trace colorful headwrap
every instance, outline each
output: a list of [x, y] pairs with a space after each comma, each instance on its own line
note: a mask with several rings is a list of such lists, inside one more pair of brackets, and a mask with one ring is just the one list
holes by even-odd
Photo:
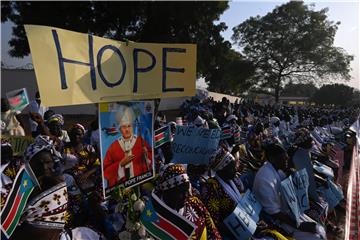
[[[68, 198], [67, 200], [67, 190], [66, 183], [63, 182], [41, 193], [29, 202], [25, 211], [24, 220], [30, 224], [38, 227], [53, 228], [60, 229], [64, 227]], [[40, 135], [35, 138], [35, 142], [29, 145], [24, 154], [25, 167], [29, 174], [32, 181], [40, 187], [37, 179], [31, 168], [30, 163], [31, 159], [38, 153], [45, 150], [50, 152], [55, 157], [60, 160], [61, 154], [55, 149], [54, 144], [50, 137], [45, 135]]]
[[61, 125], [64, 125], [64, 119], [62, 115], [60, 114], [55, 114], [51, 116], [50, 116], [48, 120], [47, 121], [48, 124], [53, 122], [57, 122]]
[[160, 171], [160, 175], [159, 184], [158, 186], [160, 190], [167, 190], [173, 188], [182, 184], [190, 181], [187, 172], [186, 174], [186, 170], [182, 165], [178, 164], [168, 164], [163, 167]]
[[31, 179], [36, 185], [40, 186], [35, 175], [32, 170], [30, 166], [30, 162], [33, 157], [38, 153], [45, 150], [48, 151], [54, 156], [58, 159], [61, 159], [61, 154], [55, 149], [53, 141], [51, 140], [49, 136], [44, 135], [40, 135], [35, 138], [35, 139], [34, 143], [30, 144], [25, 151], [24, 156], [25, 167], [28, 172], [30, 175]]
[[222, 169], [227, 166], [230, 162], [235, 161], [235, 159], [231, 153], [227, 151], [223, 148], [219, 148], [212, 156], [210, 159], [210, 166], [212, 170], [217, 171], [221, 170]]
[[54, 144], [50, 137], [45, 135], [40, 135], [35, 138], [34, 143], [30, 144], [25, 151], [24, 155], [24, 159], [25, 163], [29, 162], [36, 154], [44, 150], [47, 150], [57, 157], [61, 157], [60, 153], [55, 150]]
[[80, 129], [83, 133], [84, 134], [85, 134], [85, 130], [84, 126], [78, 123], [77, 123], [73, 125], [72, 128], [73, 129]]
[[300, 144], [304, 143], [310, 139], [311, 139], [311, 136], [309, 131], [305, 128], [301, 128], [297, 130], [295, 134], [294, 140], [294, 144]]

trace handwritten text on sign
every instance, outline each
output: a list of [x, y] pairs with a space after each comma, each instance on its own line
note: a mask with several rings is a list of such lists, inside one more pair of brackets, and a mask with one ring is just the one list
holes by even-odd
[[239, 203], [249, 216], [256, 222], [259, 220], [259, 215], [261, 211], [262, 207], [262, 205], [256, 199], [253, 193], [248, 189], [242, 197], [241, 201]]
[[218, 146], [221, 134], [221, 130], [217, 129], [210, 129], [200, 128], [181, 126], [177, 126], [176, 131], [172, 145], [172, 149], [174, 157], [173, 163], [193, 164], [198, 165], [203, 164], [208, 165], [210, 156], [216, 151]]
[[25, 27], [30, 47], [34, 67], [42, 100], [46, 106], [54, 106], [104, 102], [122, 100], [145, 99], [164, 97], [170, 97], [191, 96], [195, 95], [196, 65], [196, 44], [166, 44], [122, 42], [47, 26], [27, 25]]
[[299, 171], [295, 172], [292, 176], [292, 180], [300, 209], [302, 213], [310, 208], [309, 201], [308, 193], [309, 183], [308, 176], [305, 168]]
[[227, 227], [232, 233], [235, 238], [236, 239], [240, 240], [244, 239], [248, 239], [252, 236], [255, 231], [257, 227], [256, 221], [243, 209], [241, 205], [237, 205], [237, 206], [233, 212], [228, 216], [224, 219], [224, 223]]
[[297, 198], [291, 176], [288, 177], [281, 182], [281, 186], [282, 192], [289, 207], [295, 218], [298, 227], [300, 224], [300, 217], [301, 213], [299, 207]]

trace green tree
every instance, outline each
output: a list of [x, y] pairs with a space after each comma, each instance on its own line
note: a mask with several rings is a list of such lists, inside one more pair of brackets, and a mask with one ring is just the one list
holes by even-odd
[[299, 1], [292, 1], [275, 8], [273, 11], [262, 17], [258, 16], [250, 18], [234, 28], [234, 33], [232, 39], [240, 46], [245, 57], [254, 63], [257, 69], [253, 77], [259, 88], [271, 88], [277, 102], [279, 97], [281, 88], [289, 82], [300, 83], [312, 82], [318, 84], [337, 80], [348, 80], [350, 77], [350, 61], [354, 58], [347, 54], [344, 49], [333, 46], [335, 34], [338, 28], [339, 22], [335, 23], [327, 19], [327, 9], [323, 9], [319, 11], [313, 10], [312, 6], [308, 6]]
[[210, 72], [222, 62], [223, 54], [230, 49], [231, 44], [225, 41], [220, 33], [227, 28], [225, 23], [215, 23], [223, 12], [228, 8], [228, 2], [221, 1], [195, 2], [161, 2], [143, 1], [123, 2], [101, 1], [67, 2], [2, 2], [1, 6], [2, 14], [2, 22], [9, 20], [15, 24], [10, 42], [10, 55], [16, 57], [22, 57], [29, 54], [29, 47], [23, 25], [28, 24], [36, 24], [57, 27], [80, 32], [89, 33], [118, 40], [129, 40], [140, 42], [185, 43], [197, 43], [197, 71], [199, 77], [203, 76], [207, 82], [217, 81]]
[[281, 92], [281, 96], [301, 97], [312, 97], [317, 90], [318, 90], [316, 86], [315, 85], [311, 83], [303, 84], [294, 84], [290, 83], [285, 86]]
[[333, 84], [331, 85], [325, 85], [321, 87], [318, 91], [316, 91], [313, 97], [313, 101], [318, 104], [329, 104], [340, 105], [344, 106], [349, 104], [353, 99], [355, 96], [355, 89], [346, 85], [342, 84]]
[[213, 75], [209, 78], [214, 80], [208, 82], [209, 84], [208, 90], [222, 93], [227, 94], [239, 96], [249, 89], [253, 84], [250, 77], [254, 74], [255, 68], [251, 62], [244, 59], [241, 54], [231, 49], [230, 48], [223, 56], [220, 60], [219, 64], [208, 72]]

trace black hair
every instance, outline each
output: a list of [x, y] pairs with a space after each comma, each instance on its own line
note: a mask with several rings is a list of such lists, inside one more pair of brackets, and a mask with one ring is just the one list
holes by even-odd
[[54, 115], [56, 113], [52, 110], [47, 110], [44, 114], [44, 121], [47, 121], [50, 117]]
[[5, 112], [9, 110], [10, 109], [10, 105], [8, 99], [6, 98], [1, 98], [1, 112]]

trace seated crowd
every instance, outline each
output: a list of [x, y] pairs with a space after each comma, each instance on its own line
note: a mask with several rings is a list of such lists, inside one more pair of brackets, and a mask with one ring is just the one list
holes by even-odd
[[[224, 221], [240, 205], [244, 203], [244, 196], [250, 194], [261, 209], [255, 219], [256, 226], [250, 237], [254, 239], [326, 239], [329, 234], [339, 236], [343, 229], [336, 224], [339, 215], [345, 211], [343, 176], [350, 168], [353, 150], [356, 143], [356, 134], [350, 126], [358, 117], [359, 109], [354, 107], [342, 108], [330, 107], [322, 108], [310, 106], [298, 107], [261, 105], [251, 102], [231, 102], [225, 98], [218, 102], [208, 98], [201, 100], [195, 97], [184, 102], [180, 109], [181, 121], [167, 123], [165, 113], [157, 112], [153, 130], [168, 126], [174, 135], [176, 125], [184, 125], [196, 128], [229, 129], [231, 133], [228, 138], [220, 140], [218, 148], [212, 155], [208, 165], [184, 164], [172, 164], [171, 140], [154, 150], [156, 177], [134, 189], [121, 189], [112, 197], [104, 199], [103, 194], [98, 120], [96, 118], [86, 129], [82, 123], [76, 123], [69, 129], [64, 129], [66, 119], [60, 114], [48, 109], [43, 116], [37, 113], [31, 113], [31, 120], [37, 123], [32, 132], [34, 141], [27, 148], [22, 156], [14, 155], [12, 146], [5, 136], [23, 136], [25, 132], [21, 127], [16, 117], [6, 105], [6, 100], [2, 98], [1, 141], [1, 209], [3, 209], [18, 174], [23, 168], [27, 169], [34, 188], [20, 217], [19, 223], [10, 239], [153, 239], [152, 231], [139, 220], [149, 202], [166, 206], [170, 211], [162, 217], [171, 221], [177, 216], [180, 224], [195, 230], [177, 234], [188, 234], [190, 239], [235, 239], [234, 233]], [[307, 209], [301, 209], [298, 216], [288, 202], [283, 188], [284, 180], [293, 178], [301, 171], [306, 175]], [[329, 191], [339, 196], [336, 201], [328, 196]], [[343, 152], [343, 158], [339, 158], [338, 152]]]

